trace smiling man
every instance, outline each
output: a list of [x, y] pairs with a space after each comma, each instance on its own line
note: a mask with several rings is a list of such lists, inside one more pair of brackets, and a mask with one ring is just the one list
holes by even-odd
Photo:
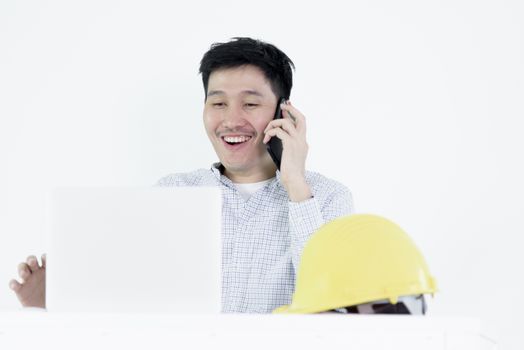
[[[279, 306], [290, 303], [294, 288], [296, 272], [303, 247], [311, 234], [326, 222], [352, 212], [351, 194], [346, 187], [317, 173], [306, 171], [305, 166], [308, 149], [306, 138], [306, 117], [289, 101], [292, 85], [293, 62], [280, 50], [271, 44], [249, 38], [235, 38], [229, 42], [214, 44], [204, 56], [200, 66], [205, 94], [205, 103], [203, 117], [205, 129], [219, 160], [209, 169], [200, 169], [192, 172], [168, 175], [158, 182], [158, 186], [220, 186], [223, 194], [222, 229], [223, 254], [222, 269], [222, 312], [237, 312], [267, 313]], [[10, 285], [24, 305], [45, 307], [42, 297], [46, 279], [40, 282], [46, 266], [39, 266], [33, 255], [18, 267], [22, 283], [12, 280]], [[265, 147], [267, 142], [274, 137], [281, 139], [283, 148], [279, 171]], [[280, 106], [283, 118], [273, 119], [280, 99], [287, 101]]]
[[305, 162], [307, 152], [305, 118], [289, 103], [281, 105], [282, 111], [293, 118], [272, 120], [278, 100], [276, 95], [262, 70], [255, 65], [244, 65], [239, 67], [218, 69], [210, 73], [204, 113], [204, 122], [207, 133], [224, 168], [224, 175], [235, 183], [256, 183], [274, 177], [276, 172], [276, 165], [269, 156], [264, 144], [272, 137], [280, 137], [286, 150], [283, 154], [286, 158], [282, 163], [281, 178], [291, 200], [297, 202], [311, 197], [311, 191], [305, 179]]

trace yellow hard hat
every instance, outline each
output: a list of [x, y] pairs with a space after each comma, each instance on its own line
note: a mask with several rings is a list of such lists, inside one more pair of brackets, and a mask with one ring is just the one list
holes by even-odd
[[334, 220], [324, 225], [312, 235], [304, 248], [297, 274], [295, 291], [291, 304], [277, 308], [273, 313], [316, 313], [385, 299], [395, 304], [401, 296], [417, 295], [436, 292], [436, 282], [430, 274], [424, 258], [408, 235], [396, 224], [380, 216], [365, 214], [355, 214]]

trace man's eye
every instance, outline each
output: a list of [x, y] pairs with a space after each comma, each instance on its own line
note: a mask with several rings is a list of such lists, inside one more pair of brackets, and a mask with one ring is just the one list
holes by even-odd
[[216, 102], [212, 104], [214, 107], [224, 107], [225, 105], [225, 103], [220, 102]]
[[258, 104], [252, 103], [246, 103], [245, 106], [249, 108], [253, 108], [258, 106]]

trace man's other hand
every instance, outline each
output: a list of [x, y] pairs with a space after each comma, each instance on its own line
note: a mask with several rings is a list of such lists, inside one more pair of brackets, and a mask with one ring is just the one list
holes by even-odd
[[9, 282], [9, 286], [16, 294], [19, 300], [24, 307], [34, 307], [45, 308], [46, 260], [45, 253], [41, 258], [41, 265], [39, 265], [37, 258], [32, 255], [26, 258], [26, 262], [23, 262], [18, 265], [18, 270], [20, 281], [14, 279]]

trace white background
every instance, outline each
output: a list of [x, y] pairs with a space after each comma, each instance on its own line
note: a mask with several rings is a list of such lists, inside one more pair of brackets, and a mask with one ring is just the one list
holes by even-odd
[[16, 266], [26, 255], [43, 253], [44, 200], [46, 191], [56, 185], [149, 185], [165, 174], [209, 166], [216, 158], [202, 126], [203, 90], [197, 64], [212, 42], [223, 42], [234, 36], [252, 36], [275, 44], [293, 59], [297, 67], [291, 101], [307, 116], [310, 151], [307, 166], [347, 185], [353, 192], [357, 211], [384, 215], [400, 224], [417, 241], [441, 287], [431, 304], [431, 314], [479, 316], [486, 324], [487, 334], [500, 340], [501, 348], [524, 348], [522, 332], [524, 261], [522, 250], [523, 168], [524, 66], [524, 7], [520, 1], [368, 1], [348, 4], [343, 2], [217, 1], [196, 1], [182, 4], [172, 1], [4, 1], [0, 2], [0, 310], [15, 310], [19, 305], [6, 284], [16, 273]]

